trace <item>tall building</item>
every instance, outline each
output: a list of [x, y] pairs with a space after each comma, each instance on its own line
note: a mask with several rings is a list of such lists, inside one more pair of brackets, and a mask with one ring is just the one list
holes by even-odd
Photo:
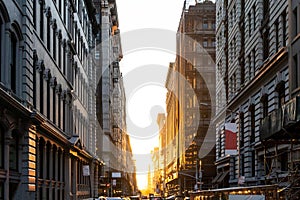
[[210, 122], [214, 113], [213, 111], [215, 95], [215, 67], [214, 63], [215, 55], [215, 4], [210, 1], [203, 1], [185, 8], [185, 3], [183, 10], [178, 29], [177, 52], [175, 63], [170, 64], [166, 82], [166, 86], [168, 90], [166, 105], [167, 109], [166, 126], [166, 155], [167, 159], [166, 179], [167, 191], [168, 195], [177, 194], [181, 195], [185, 192], [201, 189], [210, 188], [211, 181], [215, 175], [215, 169], [213, 163], [215, 159], [215, 151], [214, 138], [207, 139], [207, 133], [211, 133]]
[[[130, 140], [127, 132], [126, 119], [126, 100], [125, 91], [123, 83], [123, 79], [119, 63], [123, 57], [120, 34], [116, 0], [94, 0], [95, 5], [98, 18], [98, 25], [102, 31], [98, 34], [96, 51], [98, 66], [97, 76], [98, 80], [97, 93], [97, 118], [99, 123], [100, 129], [97, 135], [97, 155], [103, 159], [105, 164], [101, 176], [101, 194], [110, 196], [133, 195], [136, 189], [135, 170], [135, 165], [130, 144]], [[131, 186], [125, 189], [125, 185]]]
[[[298, 106], [299, 70], [299, 58], [298, 54], [299, 48], [297, 37], [299, 28], [299, 1], [237, 1], [217, 0], [216, 5], [217, 32], [216, 30], [217, 46], [216, 63], [217, 67], [216, 96], [217, 116], [225, 116], [218, 119], [216, 142], [216, 163], [218, 174], [214, 182], [215, 187], [249, 186], [264, 185], [276, 185], [279, 193], [266, 195], [267, 199], [277, 198], [276, 195], [290, 199], [294, 199], [300, 195], [296, 193], [299, 183], [299, 174], [298, 170], [299, 162], [299, 145], [297, 131], [299, 127], [297, 116], [299, 112]], [[236, 141], [234, 153], [226, 153], [228, 141], [226, 124], [235, 126]]]
[[166, 142], [166, 118], [165, 113], [159, 113], [157, 116], [157, 123], [159, 130], [159, 145], [158, 150], [159, 156], [159, 178], [157, 182], [156, 193], [158, 193], [163, 197], [165, 197], [166, 180], [166, 169], [167, 157], [166, 153], [167, 149]]
[[91, 1], [80, 0], [76, 1], [19, 1], [0, 1], [0, 64], [0, 97], [1, 101], [0, 110], [0, 169], [2, 176], [0, 180], [0, 199], [80, 199], [98, 196], [98, 183], [102, 162], [96, 155], [96, 120], [95, 75], [96, 68], [92, 59], [88, 59], [89, 54], [94, 46], [95, 37], [98, 31], [93, 5]]

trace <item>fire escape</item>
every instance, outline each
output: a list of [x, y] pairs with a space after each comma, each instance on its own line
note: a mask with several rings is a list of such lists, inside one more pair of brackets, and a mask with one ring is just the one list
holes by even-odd
[[294, 97], [280, 108], [272, 112], [261, 121], [260, 130], [260, 140], [261, 140], [264, 152], [264, 180], [266, 185], [268, 184], [277, 185], [279, 189], [278, 193], [283, 192], [285, 197], [289, 199], [299, 199], [300, 193], [300, 143], [300, 97]]

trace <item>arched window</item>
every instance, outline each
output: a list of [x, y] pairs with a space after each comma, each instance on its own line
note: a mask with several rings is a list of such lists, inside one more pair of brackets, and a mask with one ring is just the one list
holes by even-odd
[[6, 40], [5, 39], [6, 34], [5, 29], [5, 23], [9, 22], [10, 21], [8, 13], [6, 7], [3, 2], [4, 1], [0, 1], [0, 82], [2, 82], [4, 81], [2, 76], [4, 75], [4, 68], [7, 68], [7, 66], [4, 66], [4, 59], [2, 59], [6, 56], [5, 54], [6, 52], [4, 51], [5, 45]]
[[40, 34], [40, 37], [43, 42], [44, 40], [44, 10], [43, 12], [44, 6], [44, 1], [39, 1], [40, 3], [40, 32], [39, 30]]
[[9, 75], [10, 81], [9, 81], [12, 92], [16, 93], [16, 84], [17, 66], [17, 60], [19, 60], [19, 59], [17, 55], [18, 41], [16, 36], [13, 32], [11, 35], [11, 55], [9, 69]]

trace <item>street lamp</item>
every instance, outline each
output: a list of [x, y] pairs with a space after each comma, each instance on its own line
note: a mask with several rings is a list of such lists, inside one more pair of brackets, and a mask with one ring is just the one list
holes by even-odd
[[200, 190], [202, 190], [202, 160], [200, 160], [199, 165], [200, 168], [199, 172], [200, 174], [199, 173], [200, 185]]

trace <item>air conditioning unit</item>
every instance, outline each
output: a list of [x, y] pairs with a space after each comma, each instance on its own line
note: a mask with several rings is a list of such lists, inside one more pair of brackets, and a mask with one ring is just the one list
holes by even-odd
[[298, 96], [293, 98], [283, 106], [283, 126], [284, 128], [288, 128], [295, 124], [296, 123], [300, 121], [300, 96], [299, 98]]

